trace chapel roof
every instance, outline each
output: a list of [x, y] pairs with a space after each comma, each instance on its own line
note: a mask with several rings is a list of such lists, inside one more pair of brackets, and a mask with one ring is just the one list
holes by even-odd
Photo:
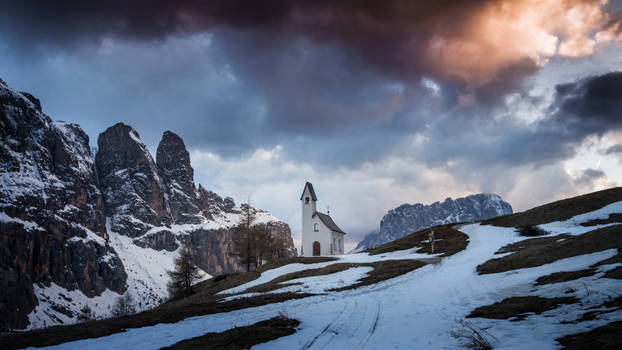
[[339, 228], [330, 216], [326, 214], [318, 212], [315, 212], [312, 217], [318, 216], [323, 223], [331, 230], [337, 232], [345, 234], [345, 232]]
[[304, 193], [307, 187], [309, 187], [309, 190], [313, 201], [317, 201], [317, 197], [314, 190], [313, 186], [310, 182], [306, 182], [305, 186], [301, 195], [300, 200], [302, 200], [304, 195]]

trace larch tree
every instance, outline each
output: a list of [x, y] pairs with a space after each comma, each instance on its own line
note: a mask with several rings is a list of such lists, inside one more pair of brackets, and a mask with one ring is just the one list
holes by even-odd
[[254, 253], [255, 263], [257, 267], [261, 267], [264, 260], [272, 261], [272, 255], [271, 257], [273, 242], [270, 233], [265, 224], [261, 223], [261, 224], [254, 225], [251, 229], [253, 238], [252, 241], [252, 250]]
[[230, 254], [238, 257], [241, 264], [246, 265], [246, 271], [250, 271], [252, 266], [261, 267], [264, 261], [271, 262], [286, 255], [286, 242], [271, 234], [270, 225], [262, 223], [255, 224], [255, 211], [247, 202], [241, 206], [241, 219], [238, 225], [233, 229], [232, 238], [231, 250]]
[[232, 241], [234, 250], [233, 254], [238, 256], [241, 263], [246, 265], [246, 270], [250, 272], [251, 263], [255, 262], [254, 251], [254, 240], [253, 223], [255, 220], [255, 213], [248, 201], [246, 204], [241, 205], [241, 209], [242, 213], [240, 221], [233, 231]]
[[190, 296], [193, 292], [192, 287], [193, 282], [202, 277], [202, 276], [196, 263], [196, 257], [188, 238], [184, 243], [183, 242], [178, 256], [174, 261], [174, 271], [167, 271], [170, 278], [170, 280], [167, 285], [170, 296], [174, 298]]

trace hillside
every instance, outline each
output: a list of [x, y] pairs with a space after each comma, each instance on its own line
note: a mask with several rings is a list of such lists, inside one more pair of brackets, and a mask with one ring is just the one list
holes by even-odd
[[[434, 255], [427, 237], [427, 230], [418, 231], [388, 244], [369, 251], [332, 258], [287, 258], [255, 272], [227, 274], [199, 283], [197, 294], [131, 317], [90, 322], [83, 324], [28, 332], [0, 338], [2, 348], [62, 344], [59, 348], [78, 348], [101, 349], [113, 347], [146, 348], [201, 346], [209, 347], [213, 339], [233, 339], [231, 334], [244, 334], [246, 342], [238, 348], [257, 344], [253, 349], [290, 348], [317, 349], [325, 347], [347, 349], [409, 348], [426, 349], [470, 347], [476, 343], [489, 342], [494, 349], [553, 349], [562, 346], [569, 349], [612, 349], [621, 346], [622, 291], [622, 188], [614, 188], [550, 204], [487, 222], [434, 227], [436, 238]], [[525, 230], [525, 223], [540, 225]]]
[[[0, 81], [0, 331], [38, 328], [77, 322], [83, 307], [88, 306], [99, 318], [110, 315], [110, 307], [120, 295], [131, 295], [140, 311], [151, 308], [168, 299], [166, 270], [171, 270], [181, 242], [190, 241], [198, 257], [198, 264], [206, 276], [236, 271], [241, 268], [236, 257], [230, 254], [231, 229], [239, 220], [242, 210], [231, 197], [224, 198], [200, 185], [196, 186], [188, 152], [182, 138], [169, 131], [164, 132], [154, 160], [135, 129], [119, 122], [99, 134], [97, 152], [93, 158], [87, 134], [78, 125], [53, 120], [43, 112], [40, 102], [32, 95], [12, 89]], [[265, 211], [253, 208], [259, 222], [265, 222], [272, 238], [284, 242], [283, 257], [295, 254], [289, 226]]]

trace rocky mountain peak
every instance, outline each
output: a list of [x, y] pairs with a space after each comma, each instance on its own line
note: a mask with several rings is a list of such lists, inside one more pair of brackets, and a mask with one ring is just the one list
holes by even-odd
[[183, 189], [185, 193], [190, 193], [195, 190], [193, 178], [194, 172], [190, 162], [190, 157], [183, 140], [177, 135], [170, 131], [165, 131], [158, 146], [156, 156], [156, 162], [162, 176], [169, 182], [175, 182]]
[[381, 221], [379, 230], [368, 235], [360, 242], [355, 251], [371, 248], [400, 238], [408, 234], [425, 228], [448, 223], [477, 221], [491, 218], [502, 215], [512, 214], [512, 206], [507, 202], [503, 201], [499, 195], [488, 193], [480, 193], [461, 198], [453, 199], [449, 197], [442, 202], [435, 202], [429, 205], [425, 205], [421, 203], [409, 204], [403, 204], [386, 212]]
[[158, 168], [165, 185], [165, 189], [172, 217], [176, 220], [184, 220], [186, 216], [196, 214], [200, 212], [201, 208], [193, 178], [194, 174], [193, 169], [190, 163], [190, 157], [183, 141], [179, 136], [170, 131], [165, 131], [158, 146], [156, 156], [156, 160]]
[[169, 215], [166, 205], [162, 183], [156, 165], [139, 135], [132, 127], [118, 122], [98, 136], [98, 151], [96, 157], [96, 166], [100, 184], [106, 207], [107, 215], [111, 217], [113, 230], [133, 237], [141, 235], [154, 226], [161, 226]]

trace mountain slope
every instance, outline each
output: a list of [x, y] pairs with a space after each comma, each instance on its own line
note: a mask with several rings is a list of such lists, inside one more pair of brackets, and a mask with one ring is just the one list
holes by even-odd
[[[455, 243], [439, 244], [437, 254], [429, 254], [430, 244], [422, 240], [428, 230], [419, 231], [374, 251], [341, 256], [334, 260], [307, 258], [288, 259], [259, 272], [227, 275], [201, 283], [197, 294], [134, 317], [73, 326], [58, 330], [46, 330], [0, 339], [0, 343], [8, 348], [64, 343], [59, 348], [87, 347], [94, 350], [112, 347], [159, 348], [212, 332], [221, 332], [265, 320], [283, 313], [301, 322], [296, 333], [253, 347], [259, 349], [292, 348], [318, 349], [326, 347], [346, 349], [410, 348], [429, 349], [469, 347], [475, 338], [475, 329], [496, 349], [556, 349], [562, 344], [576, 349], [578, 345], [613, 349], [620, 347], [619, 326], [622, 316], [621, 279], [622, 225], [619, 218], [622, 211], [622, 192], [616, 188], [596, 194], [569, 199], [575, 208], [598, 208], [576, 212], [569, 217], [566, 209], [556, 213], [547, 209], [547, 221], [540, 224], [540, 237], [522, 236], [517, 228], [475, 223], [433, 228], [443, 234], [439, 242], [450, 241]], [[542, 211], [527, 211], [513, 216], [523, 221], [529, 216], [536, 220]], [[409, 266], [393, 274], [399, 266]]]
[[382, 218], [379, 231], [368, 234], [357, 246], [353, 251], [356, 252], [375, 247], [392, 241], [412, 232], [438, 225], [461, 222], [469, 222], [487, 219], [503, 215], [512, 214], [512, 206], [507, 202], [503, 201], [501, 197], [495, 194], [486, 194], [482, 193], [455, 199], [448, 198], [442, 202], [436, 202], [430, 205], [416, 204], [404, 204], [387, 212]]
[[[193, 170], [183, 140], [170, 131], [165, 132], [158, 148], [157, 163], [152, 157], [136, 131], [130, 126], [118, 123], [100, 134], [94, 162], [87, 136], [78, 125], [53, 121], [42, 112], [40, 102], [30, 94], [15, 91], [0, 81], [0, 246], [0, 330], [34, 328], [76, 322], [83, 306], [89, 306], [99, 318], [109, 315], [111, 306], [120, 295], [131, 294], [140, 310], [150, 309], [167, 298], [167, 270], [171, 270], [181, 242], [190, 241], [198, 257], [198, 264], [205, 273], [218, 274], [241, 269], [237, 258], [230, 253], [231, 229], [239, 220], [242, 211], [231, 198], [223, 198], [199, 185], [197, 190], [193, 181]], [[295, 254], [288, 225], [263, 210], [254, 208], [259, 222], [265, 222], [273, 237], [286, 243], [281, 256], [290, 256]]]

